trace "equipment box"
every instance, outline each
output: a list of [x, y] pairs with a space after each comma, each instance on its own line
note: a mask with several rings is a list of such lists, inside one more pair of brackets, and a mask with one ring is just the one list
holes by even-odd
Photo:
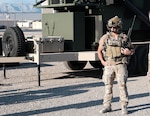
[[64, 50], [64, 38], [60, 36], [49, 36], [47, 37], [42, 39], [42, 41], [40, 45], [40, 51], [41, 53], [56, 52], [63, 52]]

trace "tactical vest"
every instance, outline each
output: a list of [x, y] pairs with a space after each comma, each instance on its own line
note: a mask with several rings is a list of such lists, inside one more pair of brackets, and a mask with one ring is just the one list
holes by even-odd
[[128, 39], [127, 40], [127, 36], [126, 38], [122, 32], [118, 37], [118, 39], [112, 38], [109, 32], [108, 31], [106, 39], [104, 40], [104, 44], [103, 55], [105, 60], [108, 61], [113, 61], [123, 63], [127, 63], [128, 61], [127, 62], [127, 57], [122, 54], [121, 53], [121, 47], [122, 47], [126, 44]]

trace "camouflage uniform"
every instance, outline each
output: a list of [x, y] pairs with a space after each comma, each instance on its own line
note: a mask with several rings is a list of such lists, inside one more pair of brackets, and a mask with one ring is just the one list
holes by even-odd
[[118, 65], [106, 66], [104, 70], [103, 81], [105, 84], [105, 92], [104, 103], [103, 101], [105, 107], [106, 106], [111, 105], [111, 101], [113, 96], [112, 94], [112, 90], [113, 84], [115, 77], [116, 77], [119, 87], [120, 93], [120, 99], [121, 103], [123, 106], [127, 106], [128, 102], [128, 95], [126, 86], [127, 76], [128, 78], [127, 68], [125, 64], [116, 64]]
[[122, 22], [120, 18], [118, 16], [112, 17], [114, 18], [109, 19], [107, 25], [106, 25], [109, 32], [108, 32], [101, 37], [99, 43], [98, 52], [98, 56], [101, 62], [104, 66], [103, 79], [103, 81], [105, 85], [105, 94], [103, 104], [104, 104], [104, 108], [99, 112], [104, 113], [111, 111], [111, 101], [113, 97], [113, 95], [112, 91], [114, 79], [116, 78], [119, 86], [120, 94], [120, 99], [122, 107], [121, 106], [122, 114], [127, 114], [128, 96], [128, 94], [126, 84], [128, 75], [127, 66], [128, 61], [130, 57], [133, 53], [133, 47], [131, 44], [130, 38], [127, 37], [127, 35], [122, 33], [121, 30], [122, 26]]
[[104, 47], [103, 54], [105, 61], [109, 61], [111, 62], [110, 64], [112, 65], [108, 66], [105, 66], [104, 68], [103, 77], [103, 81], [105, 85], [105, 93], [104, 100], [103, 102], [104, 106], [109, 106], [111, 105], [111, 101], [113, 97], [112, 90], [114, 80], [116, 77], [119, 86], [120, 94], [120, 99], [121, 103], [123, 106], [127, 106], [128, 102], [128, 96], [126, 84], [127, 79], [128, 75], [127, 67], [126, 65], [128, 62], [128, 57], [121, 54], [121, 50], [120, 50], [122, 46], [125, 46], [122, 44], [126, 44], [126, 46], [130, 46], [131, 44], [128, 40], [126, 35], [121, 33], [119, 36], [117, 42], [115, 39], [111, 38], [111, 34], [108, 32], [107, 34], [103, 36], [103, 45]]

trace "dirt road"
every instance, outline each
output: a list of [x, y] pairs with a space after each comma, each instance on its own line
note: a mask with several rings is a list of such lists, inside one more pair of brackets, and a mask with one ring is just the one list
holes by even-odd
[[[3, 79], [3, 71], [1, 67], [0, 70], [0, 116], [26, 116], [30, 115], [35, 116], [103, 116], [99, 111], [102, 106], [104, 91], [104, 86], [101, 79], [99, 77], [99, 73], [98, 69], [94, 69], [89, 65], [86, 66], [85, 70], [81, 71], [71, 71], [65, 68], [62, 62], [55, 62], [51, 63], [42, 64], [41, 71], [41, 87], [38, 86], [37, 71], [36, 64], [28, 63], [24, 63], [19, 66], [13, 67], [8, 67], [6, 73], [7, 79]], [[130, 113], [127, 115], [138, 116], [149, 116], [150, 112], [150, 100], [148, 84], [147, 77], [145, 76], [138, 77], [133, 77], [128, 79], [129, 103], [128, 109]], [[120, 116], [121, 115], [119, 99], [118, 87], [116, 81], [114, 84], [114, 97], [112, 103], [112, 107], [113, 111], [109, 113], [104, 114], [104, 116]]]

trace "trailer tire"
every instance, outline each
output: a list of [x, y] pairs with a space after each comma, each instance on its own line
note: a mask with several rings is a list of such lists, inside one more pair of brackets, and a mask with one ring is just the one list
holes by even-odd
[[103, 66], [100, 61], [89, 61], [90, 65], [95, 68], [102, 68]]
[[72, 70], [81, 70], [86, 66], [87, 62], [88, 61], [68, 61], [63, 63], [65, 64], [65, 65], [67, 69]]
[[101, 63], [100, 61], [89, 61], [90, 65], [95, 68], [98, 68], [99, 70], [99, 75], [100, 73], [99, 78], [102, 79], [103, 71], [103, 67], [104, 67]]
[[25, 39], [24, 35], [22, 31], [19, 27], [8, 27], [4, 33], [2, 40], [2, 48], [5, 56], [9, 57], [13, 56], [11, 57], [20, 56], [26, 55], [25, 54]]

